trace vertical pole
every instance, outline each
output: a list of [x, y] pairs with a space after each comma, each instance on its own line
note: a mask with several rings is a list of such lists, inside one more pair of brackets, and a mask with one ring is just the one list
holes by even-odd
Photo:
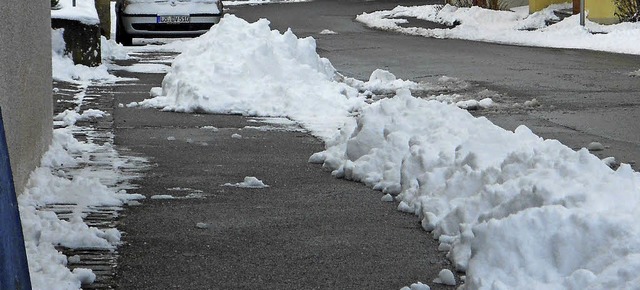
[[580, 0], [580, 24], [581, 26], [585, 26], [585, 0]]
[[1, 111], [0, 112], [0, 289], [21, 290], [30, 290], [31, 286], [24, 241], [15, 190], [13, 180]]
[[72, 2], [72, 6], [75, 7], [76, 7], [76, 0], [73, 0]]

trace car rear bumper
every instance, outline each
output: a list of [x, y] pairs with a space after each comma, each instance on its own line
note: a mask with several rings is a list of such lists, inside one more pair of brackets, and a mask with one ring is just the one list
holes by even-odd
[[220, 21], [222, 15], [218, 14], [203, 14], [191, 15], [189, 23], [169, 24], [157, 23], [157, 15], [130, 15], [124, 14], [122, 17], [122, 25], [124, 30], [132, 37], [189, 37], [201, 35], [207, 32], [212, 26]]

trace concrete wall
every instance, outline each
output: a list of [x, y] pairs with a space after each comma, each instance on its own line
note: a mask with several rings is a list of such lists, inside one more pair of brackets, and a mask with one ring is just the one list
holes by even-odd
[[52, 131], [52, 103], [50, 1], [2, 0], [0, 11], [0, 106], [2, 112], [12, 166], [16, 191], [20, 194], [23, 190], [29, 174], [39, 163], [41, 157], [50, 144]]

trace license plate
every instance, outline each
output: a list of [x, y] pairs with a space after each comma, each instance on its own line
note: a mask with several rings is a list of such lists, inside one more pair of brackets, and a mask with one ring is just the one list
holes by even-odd
[[175, 24], [178, 23], [190, 23], [190, 16], [188, 15], [169, 15], [165, 16], [157, 16], [157, 23]]

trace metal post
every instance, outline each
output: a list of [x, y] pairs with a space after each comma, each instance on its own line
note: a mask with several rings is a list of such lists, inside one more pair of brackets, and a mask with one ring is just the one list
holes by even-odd
[[76, 0], [73, 0], [72, 3], [73, 7], [76, 7]]
[[585, 26], [585, 0], [580, 0], [580, 24], [581, 26]]

